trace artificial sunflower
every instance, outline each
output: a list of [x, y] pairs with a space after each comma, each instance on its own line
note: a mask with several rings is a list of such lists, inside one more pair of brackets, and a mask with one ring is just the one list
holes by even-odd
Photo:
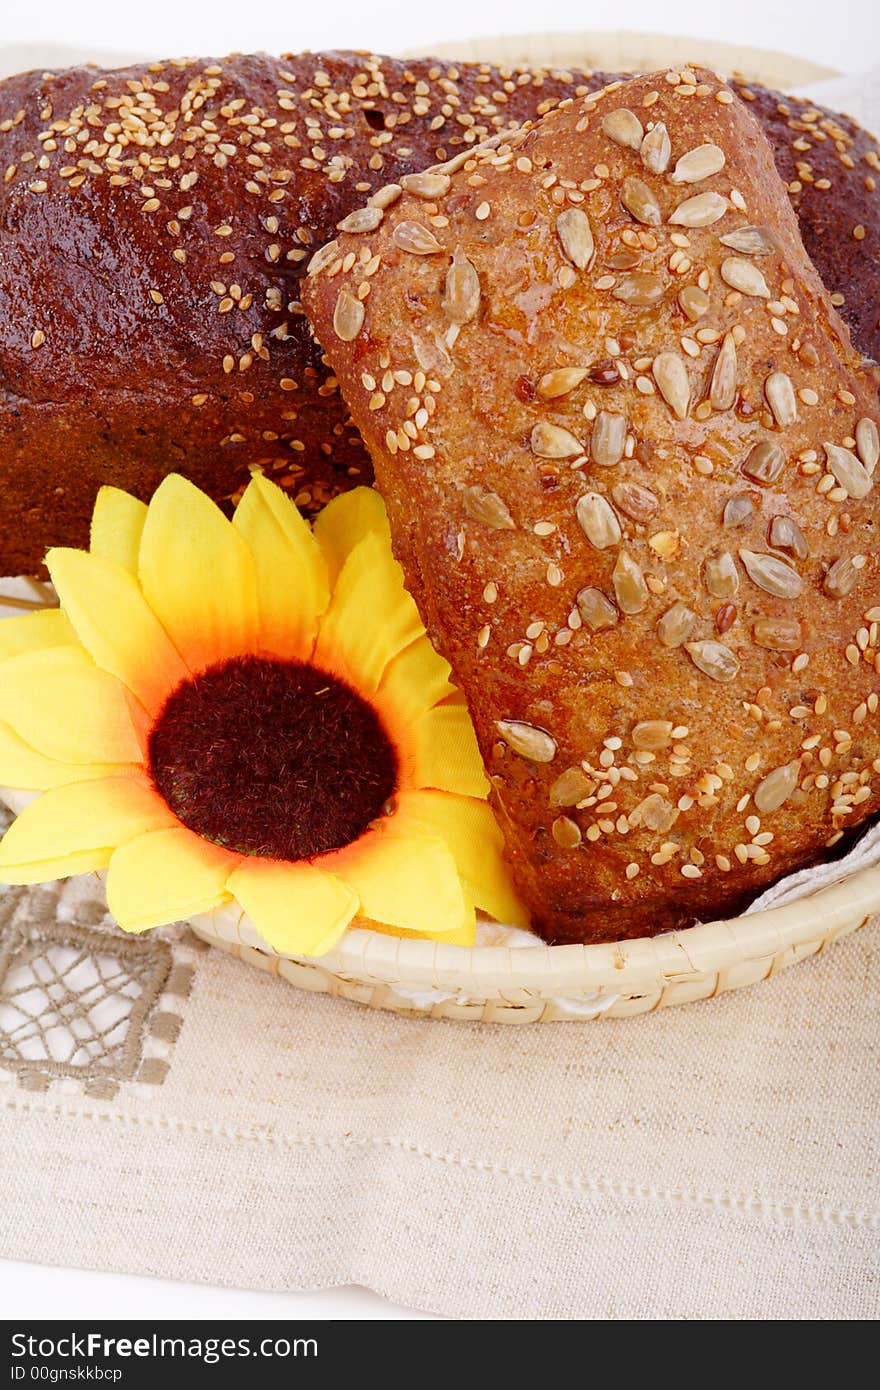
[[115, 488], [102, 489], [94, 510], [90, 551], [55, 549], [46, 558], [61, 608], [0, 622], [0, 784], [38, 795], [25, 806], [0, 843], [0, 880], [19, 885], [105, 869], [108, 905], [119, 926], [136, 933], [236, 901], [271, 948], [292, 955], [319, 955], [329, 950], [354, 919], [385, 930], [469, 945], [477, 908], [502, 921], [524, 922], [503, 863], [500, 833], [486, 799], [487, 785], [467, 710], [449, 679], [449, 668], [432, 647], [394, 559], [382, 499], [361, 487], [328, 505], [311, 530], [287, 497], [262, 475], [253, 477], [231, 521], [201, 492], [180, 476], [169, 476], [147, 506]]

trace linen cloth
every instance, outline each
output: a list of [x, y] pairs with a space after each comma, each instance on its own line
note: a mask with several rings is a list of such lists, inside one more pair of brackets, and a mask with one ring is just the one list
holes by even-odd
[[[410, 1020], [299, 991], [212, 949], [198, 953], [176, 1043], [166, 1049], [162, 1084], [133, 1078], [104, 1100], [73, 1077], [53, 1079], [46, 1090], [25, 1089], [19, 1074], [0, 1067], [0, 1146], [4, 1175], [0, 1254], [9, 1257], [258, 1288], [295, 1290], [357, 1282], [413, 1307], [463, 1318], [875, 1318], [880, 1312], [880, 1193], [878, 1189], [880, 932], [871, 926], [772, 980], [712, 1001], [627, 1020], [512, 1027]], [[62, 889], [60, 905], [47, 893], [24, 895], [23, 907], [37, 916], [94, 920], [94, 879]]]
[[[0, 927], [12, 945], [0, 964], [0, 1143], [6, 1195], [0, 1215], [0, 1256], [258, 1288], [293, 1290], [357, 1283], [416, 1308], [464, 1318], [876, 1318], [880, 1312], [880, 931], [873, 925], [775, 979], [706, 1003], [627, 1020], [512, 1027], [408, 1020], [300, 991], [196, 943], [183, 929], [161, 935], [150, 958], [101, 966], [124, 946], [89, 947], [103, 984], [58, 940], [108, 931], [96, 879], [83, 879], [54, 890], [0, 891]], [[96, 996], [105, 1011], [141, 990], [151, 1009], [64, 1047]], [[875, 75], [826, 98], [880, 128], [880, 84]], [[47, 1019], [54, 1007], [58, 1022], [31, 1032], [21, 1010]], [[37, 974], [36, 993], [8, 983], [29, 968]]]

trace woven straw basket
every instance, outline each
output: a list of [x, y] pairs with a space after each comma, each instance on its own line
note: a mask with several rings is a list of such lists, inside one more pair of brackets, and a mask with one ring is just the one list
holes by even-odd
[[[200, 938], [303, 989], [330, 994], [409, 1016], [503, 1023], [520, 1023], [623, 1017], [708, 998], [770, 977], [868, 923], [880, 910], [880, 867], [867, 867], [800, 899], [740, 918], [710, 923], [655, 937], [592, 946], [488, 945], [469, 948], [394, 937], [359, 927], [348, 932], [333, 952], [317, 960], [286, 957], [273, 952], [240, 912], [228, 906], [192, 920], [191, 927]], [[659, 68], [697, 59], [712, 67], [786, 89], [836, 75], [831, 70], [782, 54], [709, 42], [632, 34], [524, 35], [446, 45], [432, 51], [442, 57], [612, 69]], [[37, 585], [24, 594], [19, 584], [11, 600], [17, 607], [38, 605], [49, 597]]]
[[626, 1016], [713, 997], [727, 990], [753, 984], [819, 951], [838, 938], [868, 923], [880, 910], [880, 868], [870, 868], [796, 902], [737, 919], [710, 923], [656, 937], [599, 945], [462, 947], [394, 937], [362, 929], [351, 930], [332, 953], [317, 960], [291, 959], [272, 953], [245, 918], [225, 908], [191, 921], [192, 928], [203, 939], [301, 987], [412, 1016], [517, 1023]]

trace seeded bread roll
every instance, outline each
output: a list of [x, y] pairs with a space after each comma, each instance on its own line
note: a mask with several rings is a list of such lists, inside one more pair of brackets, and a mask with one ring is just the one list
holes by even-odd
[[645, 935], [738, 910], [762, 885], [819, 857], [880, 805], [878, 732], [877, 391], [805, 252], [767, 141], [746, 107], [711, 73], [673, 86], [659, 73], [571, 103], [526, 131], [427, 173], [414, 191], [389, 190], [368, 231], [345, 234], [314, 257], [303, 299], [372, 455], [402, 564], [427, 626], [469, 701], [518, 886], [548, 940], [585, 941]]
[[[110, 72], [87, 68], [17, 76], [0, 86], [0, 385], [0, 574], [37, 571], [47, 544], [84, 544], [95, 491], [108, 480], [146, 497], [170, 468], [181, 470], [222, 502], [236, 497], [254, 467], [265, 468], [310, 509], [342, 488], [371, 479], [370, 459], [300, 314], [298, 283], [307, 257], [375, 189], [545, 111], [558, 100], [604, 86], [603, 74], [501, 70], [490, 65], [330, 54], [170, 61]], [[800, 194], [809, 248], [829, 289], [841, 291], [862, 351], [880, 356], [876, 317], [880, 201], [867, 184], [878, 164], [874, 141], [830, 113], [784, 118], [785, 98], [755, 88], [752, 108], [772, 129], [784, 178], [792, 181], [809, 137], [814, 185]], [[857, 225], [867, 228], [864, 243], [852, 239]]]

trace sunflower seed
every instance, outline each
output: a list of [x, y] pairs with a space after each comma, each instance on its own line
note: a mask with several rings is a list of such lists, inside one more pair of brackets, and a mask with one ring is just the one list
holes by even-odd
[[545, 730], [522, 721], [498, 720], [495, 725], [502, 737], [513, 751], [527, 760], [538, 763], [550, 763], [556, 755], [557, 743]]
[[641, 122], [633, 112], [626, 108], [620, 108], [605, 115], [601, 123], [604, 133], [618, 145], [635, 150], [639, 150], [643, 140], [644, 132]]
[[557, 216], [556, 229], [564, 253], [571, 263], [581, 270], [586, 269], [592, 260], [595, 250], [593, 234], [587, 214], [580, 208], [568, 208]]
[[582, 837], [580, 829], [574, 820], [566, 816], [559, 816], [554, 821], [551, 828], [551, 832], [555, 842], [563, 849], [574, 849], [581, 843]]
[[735, 679], [739, 671], [739, 662], [734, 652], [726, 646], [713, 640], [704, 640], [685, 643], [685, 649], [696, 667], [704, 674], [720, 683], [727, 683]]
[[792, 517], [784, 515], [777, 515], [772, 518], [768, 535], [769, 543], [776, 548], [787, 550], [800, 559], [806, 558], [809, 554], [809, 548], [803, 533], [799, 525]]
[[674, 726], [671, 721], [663, 720], [648, 720], [637, 723], [632, 730], [632, 743], [638, 749], [657, 750], [665, 747], [669, 744]]
[[605, 498], [594, 491], [583, 495], [578, 501], [576, 508], [577, 520], [591, 544], [597, 549], [602, 550], [618, 543], [621, 538], [621, 529], [615, 513]]
[[625, 416], [606, 411], [600, 411], [594, 422], [590, 445], [592, 456], [597, 465], [608, 466], [616, 465], [622, 458], [626, 439], [627, 421]]
[[439, 253], [443, 249], [431, 230], [422, 224], [411, 220], [405, 220], [398, 223], [394, 228], [392, 235], [393, 242], [401, 249], [416, 255], [429, 255]]
[[413, 350], [419, 366], [426, 374], [446, 378], [452, 375], [455, 369], [454, 364], [442, 336], [436, 329], [429, 330], [430, 336], [423, 337], [413, 336]]
[[667, 647], [676, 647], [685, 642], [692, 632], [697, 619], [697, 615], [683, 603], [678, 602], [665, 612], [657, 623], [656, 631], [661, 644]]
[[643, 138], [640, 148], [640, 155], [643, 163], [650, 172], [660, 175], [666, 171], [671, 157], [671, 144], [666, 125], [662, 122], [658, 122], [653, 127]]
[[763, 275], [754, 264], [739, 257], [728, 257], [721, 264], [720, 273], [723, 280], [732, 288], [743, 294], [753, 297], [770, 298], [770, 293]]
[[735, 340], [732, 333], [727, 332], [717, 355], [710, 386], [710, 402], [714, 411], [725, 411], [731, 409], [736, 398], [737, 382], [737, 353]]
[[662, 395], [678, 419], [682, 420], [686, 418], [690, 402], [690, 387], [687, 373], [683, 360], [678, 354], [671, 352], [663, 352], [654, 358], [652, 370], [655, 381]]
[[741, 466], [742, 472], [748, 477], [762, 484], [771, 484], [778, 478], [785, 465], [785, 455], [778, 445], [769, 441], [762, 441], [753, 447]]
[[596, 788], [596, 782], [588, 777], [580, 768], [571, 767], [564, 772], [552, 783], [549, 796], [550, 804], [555, 807], [566, 807], [575, 806], [593, 793]]
[[848, 449], [825, 442], [824, 446], [828, 468], [840, 485], [851, 498], [862, 499], [871, 491], [873, 484], [872, 477], [856, 456]]
[[352, 233], [361, 233], [374, 230], [381, 224], [384, 214], [382, 209], [374, 206], [367, 206], [355, 210], [337, 224], [337, 230]]
[[687, 285], [679, 292], [678, 299], [679, 304], [688, 319], [692, 322], [698, 321], [708, 310], [710, 306], [710, 301], [708, 295], [696, 285]]
[[538, 383], [538, 394], [545, 399], [553, 399], [567, 394], [583, 381], [588, 373], [589, 368], [577, 367], [568, 367], [553, 370], [543, 375]]
[[625, 614], [635, 614], [642, 611], [648, 600], [648, 591], [641, 568], [626, 551], [620, 550], [612, 575], [612, 582], [619, 607]]
[[613, 297], [621, 302], [634, 306], [646, 306], [655, 304], [663, 294], [664, 286], [663, 282], [657, 275], [647, 272], [636, 272], [622, 276], [613, 290]]
[[721, 244], [742, 254], [749, 255], [762, 255], [771, 253], [774, 249], [774, 243], [770, 234], [766, 228], [758, 226], [743, 226], [724, 235], [719, 238]]
[[664, 833], [671, 829], [680, 814], [678, 809], [658, 793], [652, 793], [636, 806], [629, 814], [628, 819], [631, 826], [637, 827], [643, 826], [650, 831]]
[[539, 457], [551, 459], [574, 457], [584, 452], [582, 445], [568, 430], [541, 420], [533, 428], [530, 440], [532, 452]]
[[402, 187], [408, 192], [422, 198], [429, 199], [441, 198], [449, 189], [451, 180], [448, 174], [428, 171], [406, 174], [400, 180]]
[[622, 512], [636, 522], [646, 523], [659, 509], [659, 499], [651, 490], [637, 483], [623, 482], [612, 488], [612, 496], [615, 503]]
[[368, 200], [368, 205], [385, 210], [399, 199], [403, 191], [400, 183], [393, 183], [384, 186], [375, 192]]
[[335, 333], [340, 340], [347, 342], [353, 341], [357, 336], [363, 324], [365, 316], [365, 308], [363, 302], [355, 298], [347, 289], [343, 288], [338, 294], [334, 311], [333, 325]]
[[469, 515], [489, 529], [498, 530], [512, 530], [517, 528], [507, 505], [501, 497], [479, 485], [472, 485], [464, 489], [464, 506]]
[[753, 639], [759, 647], [770, 650], [787, 651], [799, 651], [802, 646], [802, 631], [800, 622], [794, 619], [774, 618], [761, 618], [755, 621], [753, 628]]
[[709, 556], [706, 561], [704, 574], [707, 590], [714, 598], [731, 600], [737, 593], [739, 588], [739, 578], [734, 559], [730, 552], [725, 551]]
[[616, 625], [618, 618], [617, 609], [599, 589], [592, 587], [585, 587], [577, 594], [576, 601], [578, 611], [584, 623], [594, 632], [606, 629]]
[[746, 493], [732, 495], [725, 505], [722, 518], [722, 523], [725, 528], [731, 529], [745, 524], [750, 520], [754, 512], [754, 503], [751, 497]]
[[654, 552], [663, 559], [671, 560], [678, 554], [681, 544], [681, 534], [676, 530], [660, 530], [649, 537], [649, 544]]
[[708, 143], [697, 147], [679, 158], [669, 180], [674, 183], [693, 183], [701, 181], [719, 172], [725, 165], [725, 154], [718, 145]]
[[327, 243], [316, 252], [309, 261], [308, 270], [309, 276], [316, 276], [337, 258], [339, 249], [338, 241], [334, 240]]
[[873, 419], [865, 417], [858, 421], [855, 435], [859, 457], [869, 474], [873, 474], [880, 457], [880, 436], [877, 425]]
[[662, 219], [659, 203], [650, 188], [640, 179], [630, 175], [623, 182], [620, 193], [620, 200], [626, 210], [639, 222], [645, 225], [659, 226]]
[[749, 576], [756, 585], [764, 591], [776, 597], [789, 599], [798, 597], [803, 590], [803, 582], [799, 574], [784, 560], [772, 554], [756, 552], [746, 549], [739, 549], [740, 558]]
[[800, 774], [800, 763], [795, 761], [774, 770], [764, 777], [755, 790], [753, 797], [755, 808], [759, 814], [766, 814], [776, 811], [786, 802], [797, 786]]
[[470, 321], [476, 316], [480, 301], [480, 284], [476, 269], [460, 248], [456, 248], [445, 280], [445, 295], [442, 306], [447, 318], [451, 323], [462, 325]]
[[728, 210], [729, 205], [726, 199], [718, 193], [710, 191], [689, 198], [678, 205], [668, 220], [671, 224], [680, 225], [690, 228], [704, 228], [712, 225], [722, 218]]
[[842, 557], [832, 564], [825, 576], [823, 588], [829, 596], [837, 598], [847, 597], [859, 580], [860, 570], [854, 565], [849, 557]]
[[783, 427], [793, 424], [797, 421], [797, 403], [793, 385], [789, 376], [785, 372], [777, 371], [770, 374], [766, 379], [764, 386], [765, 395], [777, 425]]

